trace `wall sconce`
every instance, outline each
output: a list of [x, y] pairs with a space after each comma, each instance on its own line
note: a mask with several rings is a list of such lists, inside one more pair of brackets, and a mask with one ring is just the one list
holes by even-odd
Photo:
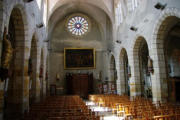
[[121, 44], [121, 42], [122, 41], [118, 40], [115, 42]]
[[41, 24], [37, 24], [36, 27], [38, 28], [42, 28], [44, 26], [43, 23], [39, 23]]
[[131, 25], [130, 30], [131, 30], [136, 32], [138, 29], [136, 27], [132, 26]]
[[128, 76], [131, 77], [131, 68], [128, 64]]
[[25, 0], [23, 1], [28, 3], [33, 1], [35, 0]]
[[153, 65], [153, 61], [150, 57], [149, 55], [148, 57], [148, 72], [153, 74], [154, 72]]
[[163, 8], [164, 10], [167, 5], [167, 3], [165, 4], [164, 5], [158, 2], [154, 7], [157, 9], [163, 10]]

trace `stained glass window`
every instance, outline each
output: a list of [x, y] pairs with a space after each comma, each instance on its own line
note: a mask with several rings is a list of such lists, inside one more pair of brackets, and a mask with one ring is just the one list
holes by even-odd
[[116, 24], [119, 25], [123, 22], [123, 13], [121, 3], [119, 3], [117, 7], [115, 12], [116, 16]]
[[86, 19], [86, 18], [79, 16], [75, 16], [73, 17], [68, 20], [67, 27], [70, 33], [72, 33], [72, 34], [77, 36], [81, 36], [88, 32], [89, 26], [89, 24], [87, 20]]

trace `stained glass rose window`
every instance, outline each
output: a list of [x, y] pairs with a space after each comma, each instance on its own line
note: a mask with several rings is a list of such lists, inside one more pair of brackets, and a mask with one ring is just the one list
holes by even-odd
[[69, 32], [74, 35], [79, 36], [81, 36], [87, 33], [89, 29], [89, 25], [88, 21], [85, 17], [79, 16], [72, 16], [74, 17], [70, 17], [68, 20], [67, 27]]

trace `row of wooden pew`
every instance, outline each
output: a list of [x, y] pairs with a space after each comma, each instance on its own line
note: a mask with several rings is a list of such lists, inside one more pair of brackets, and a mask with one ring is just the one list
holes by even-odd
[[28, 113], [24, 115], [23, 120], [100, 120], [100, 117], [98, 116], [87, 107], [83, 101], [79, 96], [51, 96], [47, 98], [42, 102], [37, 104], [33, 104], [30, 108], [29, 112]]
[[134, 97], [133, 99], [127, 96], [111, 95], [90, 95], [88, 99], [98, 104], [99, 106], [108, 107], [112, 109], [112, 112], [118, 116], [122, 116], [123, 117], [127, 120], [168, 120], [180, 120], [180, 105], [169, 103], [161, 103], [159, 102], [155, 104], [150, 100], [145, 98], [139, 97]]

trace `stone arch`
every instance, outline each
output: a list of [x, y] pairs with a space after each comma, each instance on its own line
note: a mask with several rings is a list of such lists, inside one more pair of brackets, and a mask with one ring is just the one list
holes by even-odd
[[36, 83], [37, 77], [37, 42], [38, 40], [37, 35], [35, 32], [32, 37], [31, 45], [30, 50], [29, 64], [28, 67], [28, 74], [30, 78], [30, 84], [29, 88], [30, 86], [29, 93], [29, 103], [30, 105], [35, 102], [36, 96], [37, 84], [36, 86], [37, 81]]
[[155, 73], [152, 77], [152, 82], [153, 86], [155, 84], [153, 87], [154, 92], [153, 93], [153, 100], [156, 101], [167, 101], [168, 97], [168, 83], [167, 76], [168, 78], [167, 71], [167, 67], [164, 48], [165, 48], [165, 41], [167, 38], [169, 32], [179, 21], [180, 16], [180, 12], [178, 9], [174, 8], [166, 8], [161, 14], [155, 25], [152, 38], [153, 38], [152, 47], [154, 52], [153, 56], [154, 62], [153, 60], [154, 66], [154, 73]]
[[122, 48], [120, 54], [119, 60], [120, 62], [119, 61], [120, 73], [120, 87], [121, 91], [120, 89], [122, 95], [127, 94], [125, 95], [130, 95], [130, 94], [129, 91], [130, 93], [128, 86], [129, 88], [128, 82], [129, 84], [128, 80], [129, 82], [128, 69], [129, 65], [128, 64], [128, 57], [127, 52], [125, 48]]
[[[12, 54], [12, 58], [9, 71], [10, 71], [11, 75], [9, 77], [7, 93], [7, 97], [5, 97], [5, 100], [7, 104], [7, 106], [5, 110], [5, 116], [9, 118], [12, 117], [13, 117], [13, 119], [17, 117], [18, 118], [21, 113], [28, 109], [29, 105], [28, 100], [25, 100], [29, 98], [29, 93], [27, 90], [29, 89], [28, 84], [29, 86], [29, 80], [27, 76], [28, 74], [27, 65], [28, 67], [27, 61], [25, 61], [25, 40], [27, 36], [26, 33], [26, 29], [25, 29], [27, 25], [26, 22], [26, 18], [24, 15], [24, 10], [22, 6], [18, 5], [16, 5], [12, 10], [9, 18], [7, 19], [9, 20], [8, 25], [8, 32], [10, 36], [10, 40], [13, 50]], [[13, 116], [6, 116], [6, 114], [13, 114]]]
[[[169, 18], [169, 20], [166, 18], [174, 17], [172, 16], [179, 18], [180, 18], [180, 10], [179, 10], [176, 8], [168, 8], [166, 9], [162, 12], [160, 16], [157, 20], [155, 25], [154, 28], [152, 36], [153, 40], [153, 47], [156, 47], [157, 44], [155, 44], [161, 41], [161, 43], [163, 39], [161, 38], [165, 33], [165, 31], [166, 33], [169, 27], [170, 29], [170, 25], [168, 28], [167, 24], [168, 26], [168, 23], [170, 23], [172, 19], [170, 20]], [[172, 28], [172, 25], [171, 26]]]
[[141, 54], [142, 52], [142, 48], [145, 46], [149, 56], [149, 51], [147, 43], [144, 37], [140, 36], [136, 39], [133, 49], [133, 61], [132, 66], [133, 64], [132, 71], [133, 76], [132, 74], [133, 85], [132, 83], [131, 86], [131, 93], [132, 91], [136, 93], [132, 93], [135, 95], [143, 95], [144, 93], [143, 87], [144, 88], [143, 84], [144, 82], [142, 78], [142, 71], [141, 67], [142, 68], [141, 64], [142, 58]]

